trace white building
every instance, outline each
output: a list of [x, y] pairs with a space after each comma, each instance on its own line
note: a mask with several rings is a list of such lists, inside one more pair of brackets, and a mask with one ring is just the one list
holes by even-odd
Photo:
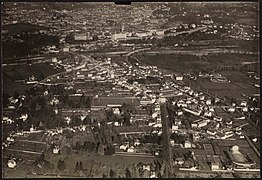
[[191, 142], [189, 141], [185, 141], [184, 146], [186, 148], [191, 148]]
[[219, 163], [215, 162], [212, 162], [211, 165], [211, 169], [212, 171], [217, 170], [221, 169], [219, 167]]
[[74, 36], [74, 40], [79, 41], [87, 40], [88, 38], [86, 34], [77, 34], [75, 35]]
[[127, 149], [128, 154], [129, 153], [131, 153], [135, 152], [135, 150], [133, 146], [131, 146], [131, 147]]
[[178, 128], [178, 125], [172, 125], [172, 126], [171, 130], [174, 131], [178, 130], [179, 126]]
[[55, 146], [53, 150], [53, 154], [58, 154], [60, 149], [58, 146]]
[[211, 100], [209, 98], [206, 102], [206, 105], [211, 105]]
[[14, 168], [18, 165], [17, 164], [14, 158], [10, 160], [9, 159], [7, 164], [8, 166], [8, 167], [13, 169]]
[[126, 39], [127, 38], [127, 34], [125, 33], [117, 33], [119, 34], [115, 34], [111, 35], [111, 39], [114, 40]]

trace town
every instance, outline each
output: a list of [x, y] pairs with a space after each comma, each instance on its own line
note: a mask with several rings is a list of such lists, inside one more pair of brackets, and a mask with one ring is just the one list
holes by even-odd
[[[130, 6], [120, 6], [113, 3], [13, 3], [4, 3], [3, 33], [3, 116], [2, 120], [3, 130], [2, 148], [3, 152], [3, 178], [25, 177], [34, 178], [58, 177], [149, 178], [173, 177], [180, 178], [208, 178], [216, 177], [238, 178], [260, 178], [260, 80], [258, 39], [259, 35], [256, 13], [259, 3], [230, 3], [230, 9], [223, 9], [226, 4], [194, 3], [135, 3]], [[209, 13], [206, 6], [219, 13], [215, 15]], [[231, 19], [232, 14], [237, 12], [239, 16]]]

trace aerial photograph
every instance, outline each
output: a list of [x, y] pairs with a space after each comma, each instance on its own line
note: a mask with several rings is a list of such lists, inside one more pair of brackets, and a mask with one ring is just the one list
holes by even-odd
[[129, 4], [117, 4], [113, 2], [5, 2], [1, 4], [1, 82], [2, 178], [202, 178], [260, 178], [260, 98], [259, 1], [247, 2], [200, 2], [133, 2]]

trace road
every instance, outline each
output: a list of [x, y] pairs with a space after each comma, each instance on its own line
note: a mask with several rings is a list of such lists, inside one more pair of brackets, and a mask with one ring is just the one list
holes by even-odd
[[207, 26], [202, 26], [204, 27], [199, 27], [195, 29], [192, 29], [185, 31], [176, 32], [168, 34], [167, 36], [175, 36], [183, 34], [191, 34], [191, 33], [206, 29], [207, 29]]
[[43, 153], [31, 151], [19, 150], [15, 149], [5, 148], [5, 149], [10, 151], [21, 152], [25, 153], [34, 154], [40, 155]]
[[172, 149], [170, 141], [170, 133], [169, 129], [170, 129], [168, 125], [168, 118], [167, 120], [168, 115], [166, 107], [166, 104], [162, 104], [160, 105], [161, 113], [162, 129], [163, 133], [164, 145], [165, 152], [165, 156], [164, 158], [167, 163], [167, 177], [172, 178], [174, 176], [173, 167], [173, 156]]

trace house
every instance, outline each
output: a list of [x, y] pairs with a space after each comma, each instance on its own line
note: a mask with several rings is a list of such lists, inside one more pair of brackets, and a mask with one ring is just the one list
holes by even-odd
[[202, 120], [197, 122], [198, 126], [198, 128], [200, 128], [206, 126], [208, 122], [207, 120]]
[[120, 113], [120, 112], [119, 108], [112, 108], [114, 114], [115, 114], [119, 115]]
[[153, 113], [152, 114], [152, 118], [156, 118], [158, 115], [159, 114], [155, 112]]
[[153, 127], [162, 127], [162, 124], [160, 123], [156, 123], [158, 124], [153, 125]]
[[232, 107], [228, 109], [228, 112], [232, 112], [231, 113], [235, 112], [235, 108]]
[[179, 165], [180, 166], [184, 164], [185, 162], [183, 158], [181, 157], [175, 158], [175, 162], [174, 160], [175, 165]]
[[53, 154], [58, 154], [60, 150], [61, 149], [57, 146], [56, 145], [53, 149]]
[[126, 150], [128, 151], [126, 152], [130, 153], [134, 153], [135, 151], [134, 147], [132, 146]]
[[221, 122], [222, 121], [222, 117], [215, 116], [213, 119], [218, 122]]
[[139, 146], [141, 144], [139, 140], [140, 139], [136, 139], [134, 143], [134, 146]]
[[191, 142], [187, 140], [186, 140], [184, 144], [184, 148], [191, 148]]
[[114, 126], [120, 126], [122, 125], [118, 122], [114, 122]]
[[157, 172], [151, 171], [150, 174], [150, 178], [157, 178], [156, 173]]
[[164, 103], [168, 100], [163, 96], [160, 96], [158, 100], [159, 100], [159, 103]]
[[240, 105], [243, 106], [247, 106], [247, 102], [246, 101], [242, 101]]
[[24, 122], [25, 121], [28, 119], [28, 114], [23, 114], [20, 116], [20, 120], [21, 118]]
[[179, 116], [183, 115], [183, 112], [181, 111], [177, 111], [177, 115]]
[[212, 112], [208, 111], [207, 110], [204, 114], [205, 117], [212, 117]]
[[128, 149], [128, 145], [120, 145], [119, 149], [120, 147], [120, 150], [126, 151]]
[[175, 124], [176, 125], [181, 125], [182, 124], [181, 120], [176, 119]]
[[7, 166], [10, 168], [12, 168], [12, 169], [16, 167], [17, 166], [17, 162], [16, 162], [15, 158], [8, 160]]
[[174, 131], [178, 130], [179, 126], [178, 128], [178, 125], [172, 125], [172, 126], [171, 130]]
[[50, 102], [51, 105], [55, 105], [59, 104], [59, 101], [55, 96]]
[[5, 115], [2, 119], [2, 122], [8, 124], [10, 124], [14, 122], [15, 121], [6, 116]]
[[30, 130], [30, 132], [32, 132], [36, 130], [33, 125], [31, 125]]
[[63, 50], [63, 52], [69, 52], [69, 47], [64, 47]]
[[143, 164], [143, 170], [147, 170], [150, 171], [151, 169], [149, 164]]
[[211, 162], [211, 169], [212, 171], [217, 170], [219, 170], [220, 169], [219, 164], [220, 163], [215, 162]]
[[14, 142], [14, 138], [12, 137], [7, 137], [7, 141], [10, 142]]
[[181, 74], [174, 74], [175, 80], [180, 81], [184, 80], [183, 79], [183, 75]]
[[212, 103], [211, 104], [211, 99], [209, 99], [206, 101], [206, 105], [211, 105]]
[[205, 96], [200, 96], [200, 100], [202, 101], [205, 100]]
[[177, 103], [177, 106], [180, 107], [187, 107], [187, 105], [183, 100], [179, 100]]
[[207, 134], [214, 136], [216, 133], [216, 132], [208, 129], [207, 132]]
[[248, 112], [248, 108], [246, 107], [244, 107], [240, 109], [244, 112]]

